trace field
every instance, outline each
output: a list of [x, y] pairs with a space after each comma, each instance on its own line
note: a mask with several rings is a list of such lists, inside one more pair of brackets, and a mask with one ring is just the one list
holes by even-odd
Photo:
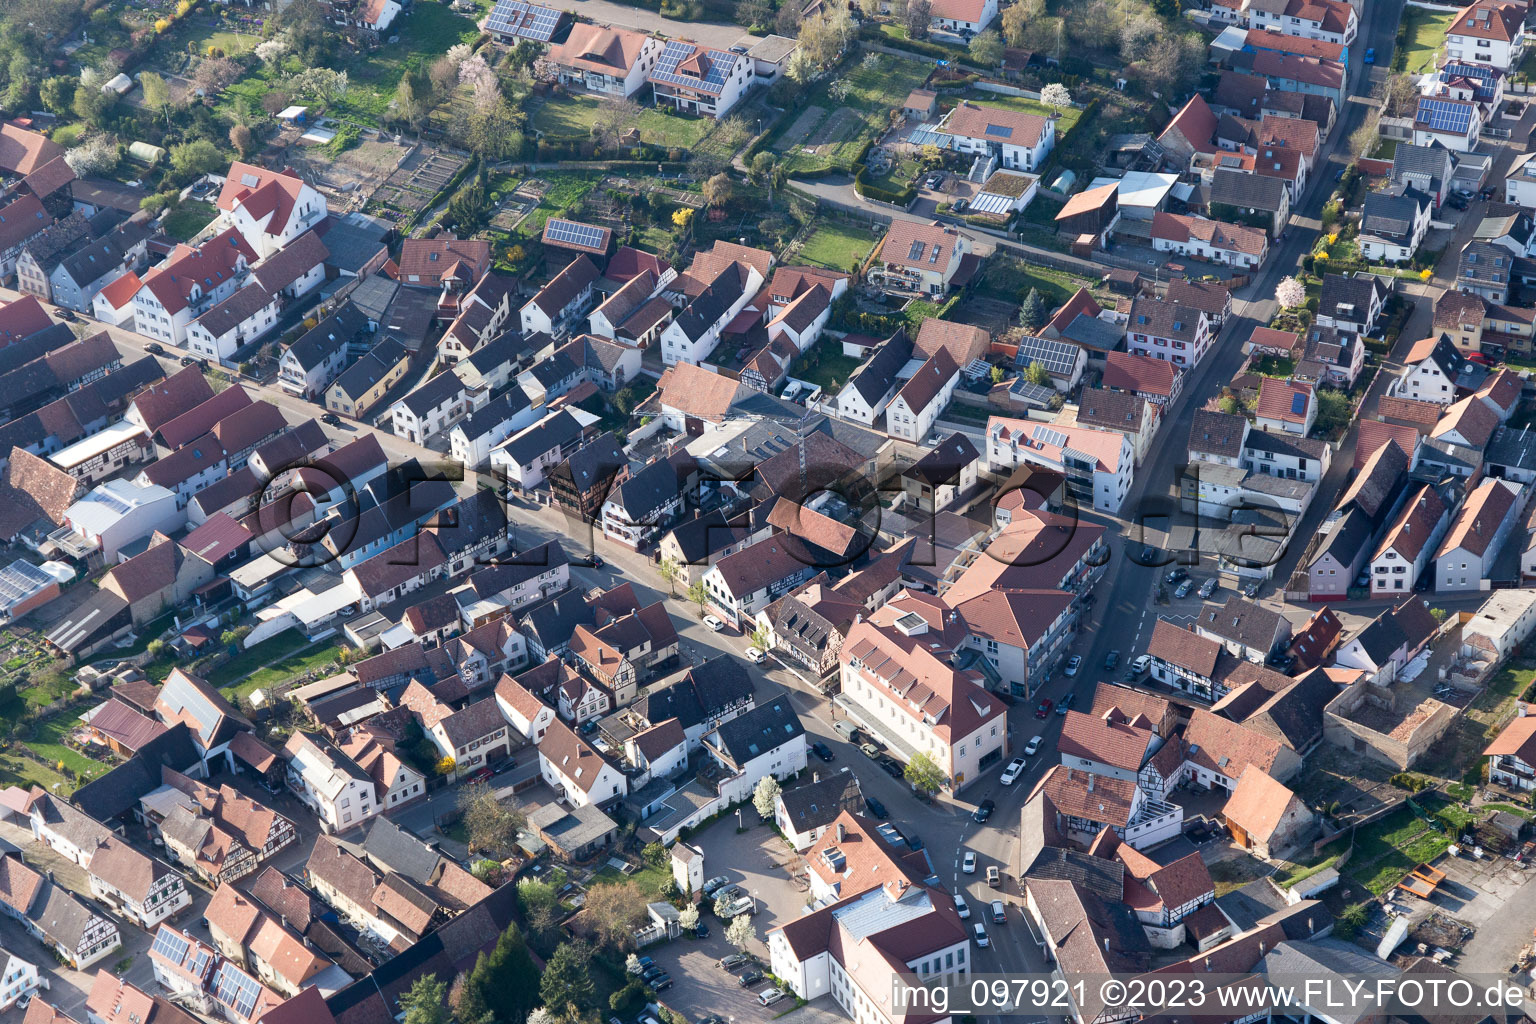
[[1405, 7], [1402, 16], [1402, 30], [1404, 42], [1405, 70], [1412, 75], [1432, 69], [1436, 56], [1443, 44], [1446, 29], [1454, 18], [1454, 13], [1440, 13], [1414, 7]]
[[174, 211], [167, 215], [163, 225], [165, 233], [171, 238], [180, 241], [186, 241], [195, 235], [216, 217], [217, 211], [212, 203], [188, 199], [180, 204]]
[[978, 292], [983, 295], [1012, 302], [1022, 302], [1031, 288], [1037, 289], [1044, 300], [1053, 310], [1063, 304], [1082, 286], [1094, 291], [1098, 286], [1098, 282], [1063, 271], [1025, 263], [1015, 258], [1003, 257], [990, 260]]
[[582, 174], [575, 172], [555, 172], [542, 174], [541, 179], [548, 185], [538, 205], [518, 226], [518, 233], [526, 237], [541, 236], [545, 222], [552, 216], [562, 213], [581, 201], [596, 185], [598, 178], [597, 174]]
[[231, 699], [247, 695], [256, 689], [276, 685], [338, 660], [341, 647], [335, 643], [312, 647], [298, 631], [288, 630], [240, 653], [207, 673], [208, 681], [222, 690]]
[[798, 115], [782, 121], [771, 146], [784, 157], [788, 174], [820, 172], [831, 168], [850, 169], [865, 143], [877, 137], [887, 123], [892, 108], [899, 107], [910, 91], [925, 82], [930, 70], [925, 63], [884, 54], [868, 54], [847, 75], [828, 78], [817, 84], [797, 106]]
[[[530, 114], [529, 125], [537, 131], [558, 138], [585, 138], [590, 136], [592, 125], [602, 108], [603, 100], [593, 95], [581, 93], [571, 93], [549, 98], [538, 105]], [[696, 116], [668, 115], [656, 108], [643, 108], [635, 123], [643, 143], [670, 147], [687, 148], [696, 144], [716, 123], [710, 119]]]
[[67, 711], [52, 717], [36, 726], [33, 738], [25, 741], [26, 746], [42, 757], [55, 764], [61, 762], [79, 777], [96, 776], [105, 772], [107, 765], [86, 757], [63, 742], [64, 735], [79, 726], [77, 715]]
[[849, 271], [867, 256], [880, 236], [870, 231], [846, 225], [825, 222], [818, 225], [804, 243], [799, 254], [799, 262], [817, 265], [838, 270]]
[[1445, 851], [1451, 840], [1445, 832], [1437, 830], [1415, 814], [1410, 807], [1404, 805], [1382, 819], [1356, 831], [1354, 854], [1344, 869], [1345, 873], [1376, 895], [1387, 893], [1418, 864], [1432, 861]]

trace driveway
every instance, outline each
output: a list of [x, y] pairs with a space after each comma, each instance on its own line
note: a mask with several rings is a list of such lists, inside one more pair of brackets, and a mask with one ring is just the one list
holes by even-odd
[[548, 5], [571, 13], [596, 23], [627, 28], [669, 37], [687, 39], [722, 49], [738, 44], [750, 46], [759, 40], [755, 37], [749, 37], [742, 27], [735, 25], [705, 22], [678, 21], [647, 10], [606, 0], [556, 0]]

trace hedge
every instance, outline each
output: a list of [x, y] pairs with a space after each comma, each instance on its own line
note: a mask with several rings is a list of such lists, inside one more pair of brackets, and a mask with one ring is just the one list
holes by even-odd
[[893, 49], [904, 50], [920, 55], [949, 61], [952, 64], [964, 64], [979, 71], [986, 71], [969, 60], [968, 52], [962, 49], [921, 40], [890, 37], [881, 32], [878, 23], [869, 22], [860, 30], [861, 37], [874, 44]]

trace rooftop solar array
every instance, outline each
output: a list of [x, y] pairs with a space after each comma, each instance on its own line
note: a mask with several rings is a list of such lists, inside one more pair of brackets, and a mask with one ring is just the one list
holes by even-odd
[[544, 241], [586, 249], [595, 252], [602, 252], [606, 250], [609, 233], [608, 229], [578, 222], [560, 219], [552, 219], [546, 222]]
[[1481, 100], [1492, 100], [1498, 93], [1498, 79], [1502, 76], [1498, 70], [1488, 66], [1450, 60], [1440, 71], [1439, 78], [1440, 82], [1448, 82], [1458, 78], [1466, 79], [1474, 88], [1474, 94]]
[[214, 996], [223, 1004], [233, 1009], [239, 1017], [249, 1019], [259, 998], [261, 986], [257, 981], [230, 963], [226, 962], [220, 966], [214, 977]]
[[992, 124], [988, 124], [985, 130], [985, 134], [990, 137], [1010, 138], [1012, 134], [1012, 128], [1008, 126], [1003, 126]]
[[1020, 339], [1016, 364], [1022, 368], [1037, 362], [1043, 365], [1047, 371], [1061, 377], [1070, 377], [1075, 366], [1077, 355], [1081, 350], [1075, 345], [1027, 335]]
[[161, 926], [152, 944], [151, 953], [157, 953], [178, 965], [184, 962], [191, 944], [181, 935], [169, 927]]
[[1416, 121], [1426, 124], [1430, 130], [1443, 131], [1464, 132], [1470, 123], [1471, 117], [1471, 107], [1464, 103], [1435, 98], [1420, 98]]
[[1298, 391], [1293, 393], [1291, 404], [1291, 412], [1294, 414], [1303, 414], [1306, 409], [1308, 396], [1303, 392]]
[[518, 37], [540, 42], [549, 42], [560, 21], [560, 12], [521, 0], [499, 0], [486, 22], [485, 29], [491, 33]]
[[30, 563], [18, 559], [0, 572], [0, 607], [10, 606], [32, 595], [53, 581], [53, 577]]
[[[713, 94], [720, 94], [724, 82], [735, 66], [735, 55], [701, 48], [690, 42], [674, 40], [667, 43], [658, 60], [655, 68], [648, 77], [651, 81], [671, 84]], [[705, 77], [679, 73], [679, 66], [697, 53], [703, 60]]]

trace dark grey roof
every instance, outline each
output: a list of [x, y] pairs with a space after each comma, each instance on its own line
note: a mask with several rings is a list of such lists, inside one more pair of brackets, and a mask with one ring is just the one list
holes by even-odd
[[1047, 846], [1042, 849], [1025, 871], [1025, 878], [1066, 880], [1109, 901], [1121, 902], [1124, 895], [1124, 864], [1119, 860], [1091, 855], [1083, 851]]
[[342, 217], [330, 216], [322, 224], [323, 240], [328, 251], [327, 264], [345, 272], [355, 275], [377, 255], [380, 249], [385, 248], [385, 241], [391, 229], [388, 225], [360, 213], [353, 213]]
[[644, 693], [636, 705], [642, 717], [653, 725], [675, 716], [685, 729], [703, 723], [707, 717], [752, 699], [754, 686], [743, 665], [737, 660], [725, 655], [720, 655], [686, 671], [682, 677]]
[[909, 476], [932, 486], [944, 485], [956, 480], [964, 467], [976, 462], [979, 457], [977, 450], [966, 435], [955, 432], [938, 444], [904, 472], [902, 476]]
[[529, 353], [529, 347], [521, 335], [514, 332], [507, 332], [477, 349], [467, 357], [466, 361], [483, 375], [489, 374], [502, 366], [515, 364], [524, 356]]
[[1287, 193], [1285, 182], [1278, 178], [1221, 168], [1216, 170], [1213, 176], [1210, 198], [1211, 202], [1267, 212], [1276, 213], [1285, 205]]
[[1474, 239], [1467, 242], [1461, 251], [1458, 266], [1458, 280], [1474, 283], [1503, 290], [1508, 290], [1514, 258], [1506, 248], [1487, 241]]
[[905, 330], [899, 330], [879, 345], [873, 355], [851, 375], [849, 382], [871, 407], [892, 390], [897, 380], [896, 375], [911, 358], [913, 345]]
[[76, 607], [47, 634], [48, 642], [68, 654], [87, 648], [105, 639], [118, 630], [131, 625], [130, 609], [126, 602], [110, 591], [98, 590]]
[[71, 893], [49, 880], [44, 880], [26, 915], [45, 936], [65, 949], [72, 951], [77, 950], [85, 933], [99, 916]]
[[1352, 505], [1324, 537], [1313, 561], [1329, 553], [1334, 560], [1347, 569], [1353, 565], [1356, 557], [1370, 540], [1374, 532], [1374, 524], [1371, 518], [1357, 506]]
[[336, 387], [350, 400], [355, 401], [366, 393], [407, 355], [404, 347], [397, 341], [391, 338], [385, 338], [380, 340], [354, 364], [342, 372], [332, 386]]
[[536, 363], [526, 371], [532, 378], [546, 390], [557, 387], [580, 373], [583, 367], [573, 360], [567, 346], [557, 350], [546, 358]]
[[1516, 467], [1528, 471], [1536, 470], [1536, 432], [1527, 426], [1517, 430], [1502, 425], [1495, 431], [1485, 451], [1484, 458], [1485, 463], [1507, 467]]
[[235, 291], [232, 295], [197, 318], [196, 323], [216, 339], [235, 330], [247, 319], [253, 316], [275, 300], [275, 295], [258, 283], [251, 283]]
[[595, 626], [595, 611], [579, 591], [573, 589], [564, 591], [528, 608], [519, 621], [520, 629], [532, 639], [539, 641], [546, 650], [568, 644], [575, 628], [580, 625]]
[[1192, 421], [1188, 444], [1189, 450], [1218, 456], [1236, 458], [1241, 456], [1247, 422], [1242, 416], [1206, 410], [1196, 410]]
[[590, 441], [574, 452], [556, 471], [568, 475], [578, 489], [584, 492], [590, 488], [611, 480], [618, 471], [628, 465], [628, 458], [624, 454], [613, 432], [609, 431]]
[[454, 430], [462, 432], [466, 438], [473, 440], [489, 434], [528, 408], [530, 404], [527, 394], [521, 388], [513, 387], [455, 425]]
[[1451, 174], [1454, 161], [1449, 150], [1438, 142], [1428, 146], [1404, 143], [1399, 144], [1394, 154], [1392, 169], [1392, 180], [1397, 181], [1405, 174], [1427, 175], [1437, 187]]
[[1305, 457], [1320, 462], [1327, 450], [1327, 442], [1321, 439], [1305, 438], [1291, 433], [1278, 431], [1250, 430], [1243, 446], [1247, 449], [1261, 452], [1268, 452], [1281, 457]]
[[1407, 184], [1400, 184], [1389, 190], [1369, 193], [1364, 197], [1362, 230], [1396, 239], [1405, 239], [1410, 235], [1415, 222], [1423, 209], [1433, 203], [1429, 196]]
[[658, 460], [634, 473], [610, 495], [608, 499], [624, 510], [632, 522], [638, 522], [654, 513], [676, 498], [679, 490], [676, 472], [666, 460]]
[[506, 531], [508, 524], [505, 505], [496, 491], [488, 488], [477, 488], [475, 492], [436, 514], [429, 524], [445, 552], [451, 556]]
[[845, 808], [857, 813], [863, 813], [862, 797], [858, 777], [850, 770], [846, 768], [824, 778], [782, 791], [780, 797], [787, 817], [796, 832], [805, 832], [832, 823]]
[[381, 273], [365, 278], [349, 295], [350, 302], [376, 324], [382, 324], [385, 319], [387, 311], [396, 293], [400, 288], [399, 283]]
[[709, 512], [679, 523], [672, 528], [671, 534], [682, 554], [685, 565], [705, 565], [710, 554], [744, 539], [750, 532], [751, 527], [741, 520], [732, 526], [721, 509], [714, 509]]
[[1442, 438], [1427, 437], [1422, 440], [1418, 456], [1418, 467], [1434, 467], [1449, 471], [1462, 470], [1459, 475], [1467, 476], [1476, 471], [1483, 463], [1483, 455], [1481, 451], [1460, 445]]
[[741, 274], [726, 271], [721, 274], [677, 316], [674, 322], [690, 341], [697, 341], [724, 318], [733, 304], [742, 296], [744, 290]]
[[1380, 278], [1370, 274], [1360, 273], [1350, 276], [1329, 273], [1325, 275], [1321, 286], [1318, 316], [1331, 316], [1354, 322], [1360, 322], [1370, 308], [1374, 296], [1377, 301], [1384, 301], [1391, 289]]
[[1358, 641], [1365, 652], [1378, 666], [1384, 664], [1397, 649], [1407, 643], [1407, 635], [1396, 621], [1392, 608], [1380, 614], [1353, 637], [1349, 638], [1346, 642]]
[[1123, 330], [1099, 318], [1080, 313], [1067, 326], [1061, 333], [1062, 338], [1086, 347], [1105, 352], [1116, 350], [1124, 340]]
[[402, 398], [399, 403], [419, 418], [424, 417], [433, 409], [455, 400], [464, 394], [465, 388], [462, 380], [449, 369], [445, 369]]
[[294, 342], [288, 350], [306, 370], [323, 363], [353, 340], [363, 335], [368, 329], [368, 317], [349, 301]]
[[540, 456], [559, 447], [569, 445], [581, 437], [583, 429], [580, 423], [564, 408], [552, 416], [547, 417], [517, 433], [501, 446], [515, 465], [527, 465]]
[[389, 819], [379, 816], [374, 819], [361, 846], [362, 855], [377, 867], [405, 875], [417, 883], [429, 884], [441, 858], [439, 853]]
[[98, 821], [107, 822], [130, 813], [137, 807], [140, 798], [162, 785], [162, 766], [183, 772], [198, 764], [199, 756], [185, 723], [178, 723], [139, 748], [133, 756], [104, 775], [77, 790], [70, 799], [73, 804]]
[[1288, 631], [1288, 623], [1284, 616], [1273, 610], [1237, 596], [1232, 596], [1221, 606], [1208, 606], [1202, 610], [1197, 620], [1200, 628], [1248, 648], [1267, 653], [1279, 634]]
[[504, 555], [496, 563], [469, 576], [467, 584], [473, 593], [482, 598], [490, 597], [559, 566], [568, 564], [569, 560], [558, 540], [553, 540], [514, 555]]
[[1250, 931], [1264, 918], [1275, 912], [1286, 909], [1288, 905], [1284, 895], [1276, 890], [1267, 878], [1260, 878], [1241, 887], [1230, 891], [1216, 900], [1217, 905], [1243, 932]]
[[802, 746], [804, 742], [804, 729], [786, 693], [765, 704], [760, 705], [718, 726], [715, 732], [719, 749], [723, 750], [739, 768], [752, 760], [798, 738]]

